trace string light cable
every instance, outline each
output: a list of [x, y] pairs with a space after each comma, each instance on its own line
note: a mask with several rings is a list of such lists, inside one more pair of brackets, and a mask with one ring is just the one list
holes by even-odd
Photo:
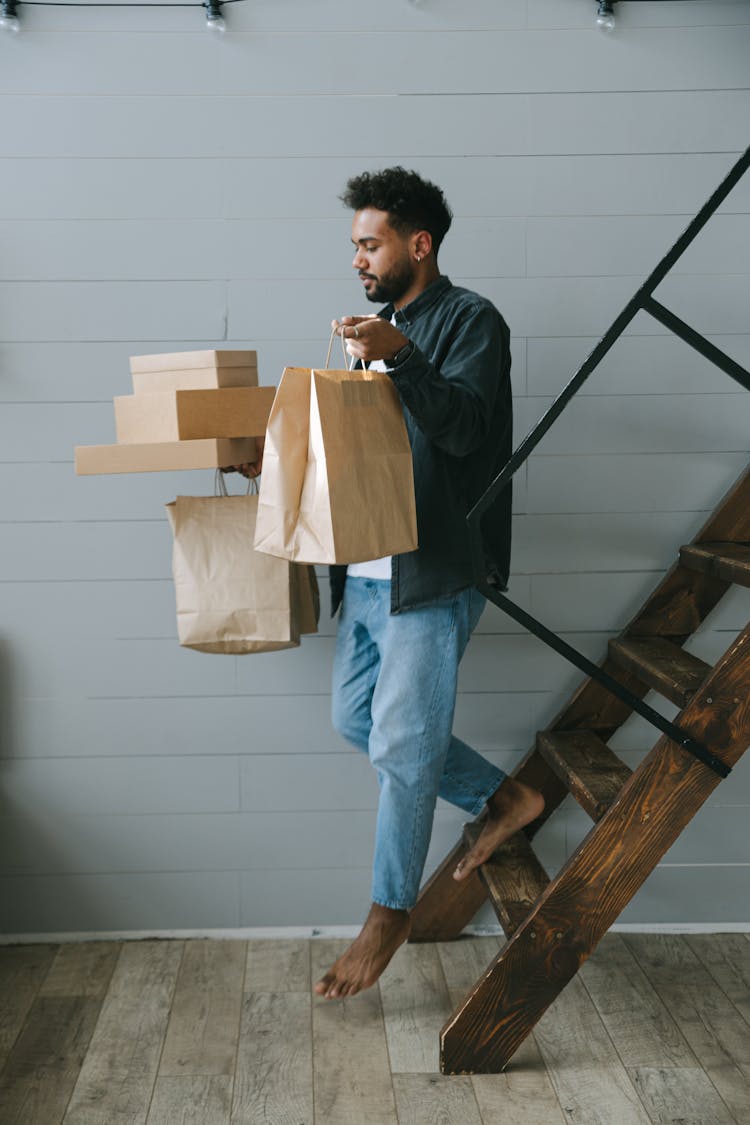
[[244, 0], [207, 0], [201, 3], [183, 1], [150, 3], [143, 0], [103, 0], [99, 2], [86, 3], [81, 0], [0, 0], [0, 29], [16, 34], [20, 29], [18, 14], [19, 7], [41, 6], [47, 7], [107, 8], [199, 8], [205, 11], [208, 30], [221, 33], [227, 30], [222, 10], [227, 4], [244, 2]]

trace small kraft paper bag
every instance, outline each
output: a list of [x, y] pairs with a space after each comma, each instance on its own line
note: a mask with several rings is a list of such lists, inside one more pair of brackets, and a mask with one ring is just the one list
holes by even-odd
[[285, 368], [272, 406], [266, 432], [255, 541], [257, 551], [305, 563], [354, 563], [410, 551], [417, 548], [417, 534], [412, 455], [400, 400], [389, 376], [381, 371], [329, 369], [330, 343], [325, 369]]
[[301, 635], [318, 632], [319, 596], [314, 569], [254, 551], [253, 544], [258, 501], [256, 493], [238, 496], [180, 497], [166, 507], [173, 533], [173, 571], [176, 600], [179, 644], [206, 653], [244, 654], [298, 647]]

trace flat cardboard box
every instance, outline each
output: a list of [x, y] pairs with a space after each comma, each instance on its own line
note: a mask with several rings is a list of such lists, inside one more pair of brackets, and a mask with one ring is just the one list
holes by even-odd
[[262, 436], [265, 432], [271, 407], [276, 391], [275, 387], [234, 388], [177, 390], [169, 392], [115, 397], [114, 402], [117, 441], [124, 444], [189, 440], [220, 437], [227, 438]]
[[131, 376], [134, 392], [138, 394], [163, 392], [186, 389], [210, 389], [236, 387], [255, 387], [258, 383], [258, 372], [256, 366], [240, 366], [218, 367], [206, 367], [186, 368], [160, 371], [133, 372]]
[[85, 475], [181, 470], [186, 469], [217, 468], [254, 461], [257, 456], [255, 438], [224, 439], [216, 438], [190, 441], [120, 445], [78, 446], [75, 450], [75, 462], [76, 474]]
[[175, 370], [179, 369], [241, 367], [257, 367], [257, 351], [251, 350], [223, 349], [225, 350], [206, 350], [136, 356], [130, 357], [130, 369], [132, 373]]

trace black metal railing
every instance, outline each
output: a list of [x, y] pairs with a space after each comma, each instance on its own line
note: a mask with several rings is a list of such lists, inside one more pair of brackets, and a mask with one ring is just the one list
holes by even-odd
[[606, 672], [512, 601], [487, 580], [480, 525], [483, 514], [509, 483], [581, 387], [639, 312], [644, 310], [749, 391], [750, 373], [655, 299], [652, 294], [750, 167], [749, 147], [618, 316], [582, 365], [545, 414], [518, 447], [467, 516], [476, 584], [482, 593], [511, 617], [679, 745], [699, 759], [722, 777], [728, 776], [732, 769], [683, 729], [665, 718]]

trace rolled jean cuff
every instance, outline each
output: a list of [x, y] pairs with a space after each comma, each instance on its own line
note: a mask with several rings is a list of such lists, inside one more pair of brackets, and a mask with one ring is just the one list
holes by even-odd
[[497, 771], [497, 780], [489, 789], [484, 796], [478, 798], [476, 803], [470, 813], [474, 816], [478, 816], [483, 810], [485, 806], [507, 778], [509, 776], [499, 769]]

